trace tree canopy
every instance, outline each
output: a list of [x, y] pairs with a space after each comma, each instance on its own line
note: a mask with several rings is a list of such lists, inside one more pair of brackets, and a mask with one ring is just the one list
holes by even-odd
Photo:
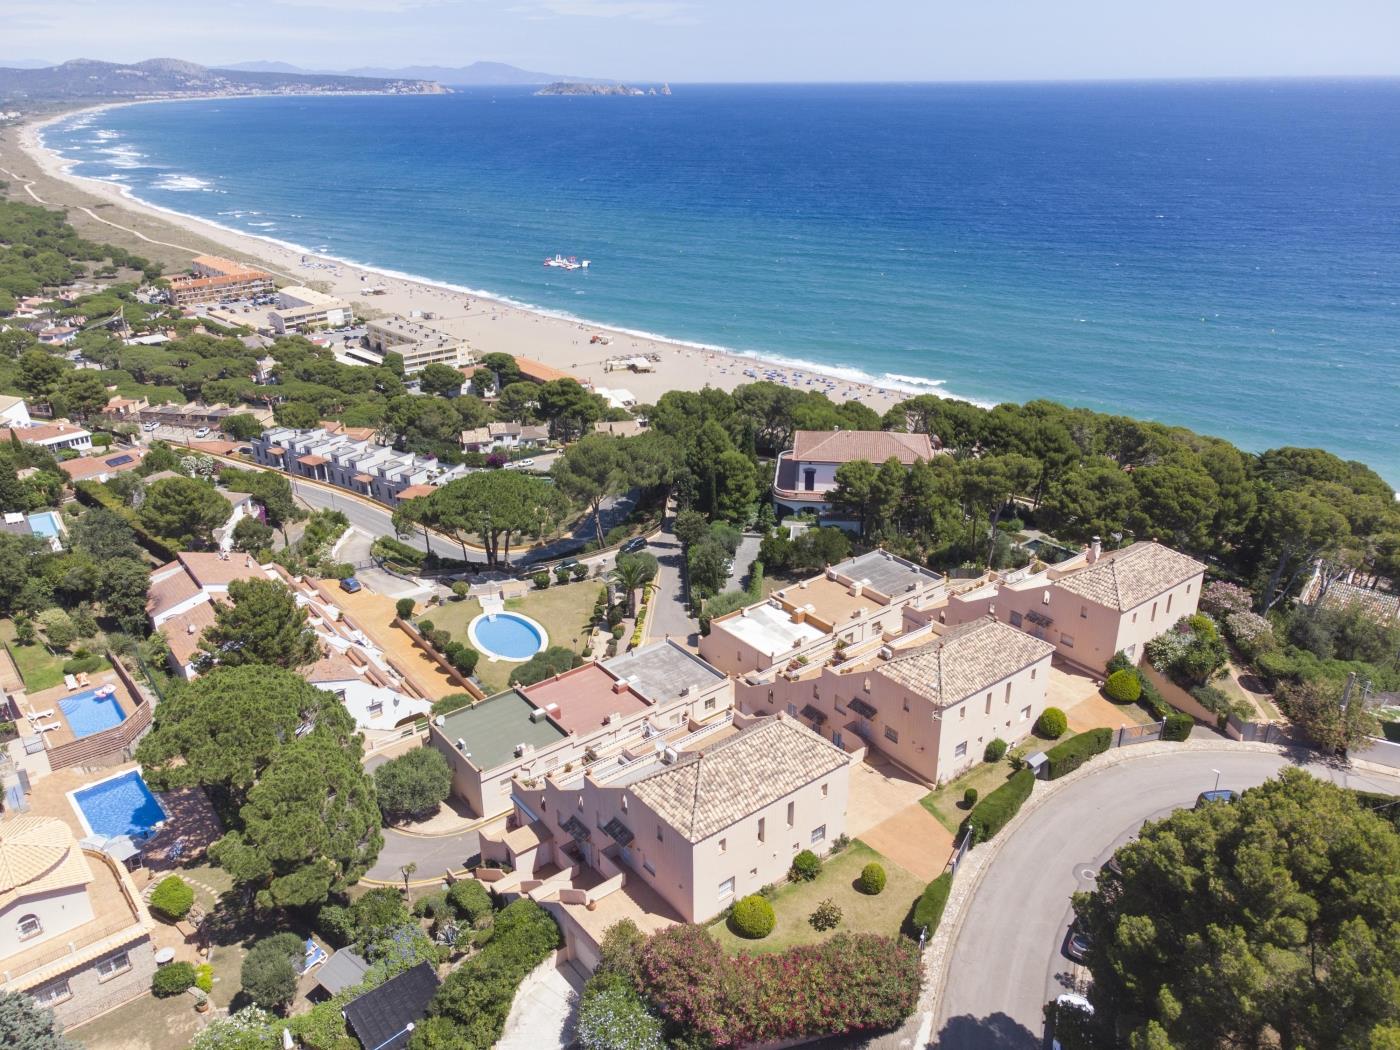
[[295, 595], [279, 582], [267, 579], [233, 580], [228, 587], [229, 603], [217, 603], [214, 622], [200, 638], [199, 647], [204, 655], [197, 660], [202, 670], [216, 665], [230, 667], [248, 664], [270, 665], [291, 670], [313, 663], [320, 655], [317, 637], [308, 624], [307, 610], [297, 603]]

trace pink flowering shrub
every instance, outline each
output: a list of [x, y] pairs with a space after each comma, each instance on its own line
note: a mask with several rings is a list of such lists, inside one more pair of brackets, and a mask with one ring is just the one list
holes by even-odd
[[1253, 605], [1253, 597], [1249, 590], [1241, 586], [1224, 581], [1216, 580], [1206, 586], [1201, 596], [1200, 605], [1201, 610], [1218, 618], [1223, 618], [1232, 613], [1249, 613]]
[[838, 934], [819, 944], [796, 947], [781, 953], [729, 957], [701, 926], [677, 926], [653, 936], [641, 953], [639, 986], [658, 1012], [670, 1022], [703, 1035], [717, 1047], [894, 1028], [910, 1015], [916, 1006], [922, 973], [917, 950], [911, 943], [871, 934]]

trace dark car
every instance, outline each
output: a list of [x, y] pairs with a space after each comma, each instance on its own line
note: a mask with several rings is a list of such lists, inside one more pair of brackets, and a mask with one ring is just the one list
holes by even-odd
[[620, 554], [632, 554], [646, 549], [648, 545], [647, 539], [643, 537], [634, 537], [622, 545], [619, 551]]
[[1193, 809], [1200, 809], [1209, 803], [1218, 802], [1230, 803], [1238, 800], [1240, 796], [1237, 791], [1226, 789], [1216, 789], [1201, 792], [1198, 796]]
[[354, 576], [344, 578], [340, 582], [340, 588], [347, 593], [357, 593], [362, 589], [362, 585]]

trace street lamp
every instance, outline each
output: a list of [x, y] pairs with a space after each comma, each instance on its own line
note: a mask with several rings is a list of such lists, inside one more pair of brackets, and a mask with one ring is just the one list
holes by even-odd
[[1214, 788], [1214, 790], [1218, 790], [1221, 776], [1221, 771], [1218, 769], [1212, 769], [1211, 771], [1215, 773], [1216, 777]]

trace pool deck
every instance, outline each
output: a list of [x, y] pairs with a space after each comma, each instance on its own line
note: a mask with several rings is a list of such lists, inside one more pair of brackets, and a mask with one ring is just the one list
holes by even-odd
[[[137, 706], [137, 700], [131, 695], [115, 672], [109, 671], [90, 673], [88, 686], [72, 690], [60, 686], [28, 695], [26, 701], [26, 709], [38, 713], [52, 710], [53, 714], [36, 720], [41, 725], [58, 725], [56, 729], [42, 733], [49, 748], [69, 743], [77, 739], [60, 705], [60, 701], [106, 685], [112, 685], [125, 717], [129, 717]], [[39, 730], [34, 721], [24, 717], [22, 732], [39, 734]]]

